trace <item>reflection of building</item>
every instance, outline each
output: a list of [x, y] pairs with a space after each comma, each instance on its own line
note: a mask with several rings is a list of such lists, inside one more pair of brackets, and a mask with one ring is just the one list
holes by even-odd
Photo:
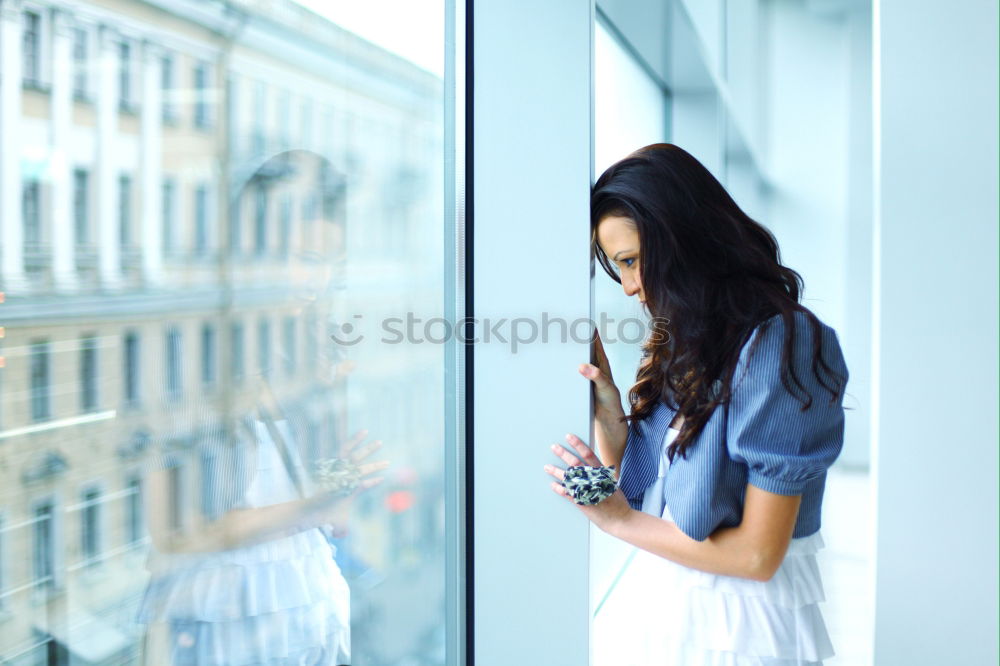
[[[0, 663], [60, 663], [69, 654], [87, 663], [122, 663], [134, 652], [135, 636], [128, 633], [128, 598], [140, 591], [145, 543], [142, 465], [154, 447], [176, 451], [181, 462], [171, 473], [171, 522], [202, 521], [209, 495], [199, 482], [211, 459], [200, 447], [226, 414], [242, 414], [257, 401], [243, 389], [247, 375], [264, 372], [292, 414], [306, 455], [330, 455], [330, 443], [347, 432], [334, 389], [316, 380], [326, 336], [331, 258], [348, 247], [389, 258], [407, 276], [407, 251], [440, 250], [435, 239], [439, 209], [441, 81], [289, 2], [231, 3], [178, 0], [75, 2], [0, 0], [0, 275], [6, 300], [0, 307], [5, 363], [0, 380]], [[288, 160], [268, 158], [291, 148], [308, 149]], [[410, 304], [427, 303], [421, 282]]]

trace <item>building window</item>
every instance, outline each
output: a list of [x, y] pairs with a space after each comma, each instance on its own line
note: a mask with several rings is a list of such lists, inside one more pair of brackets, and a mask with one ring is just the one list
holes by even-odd
[[173, 178], [166, 178], [162, 183], [162, 228], [163, 240], [162, 238], [164, 252], [169, 254], [176, 250], [176, 239], [175, 216], [176, 204], [175, 200], [176, 196], [176, 184]]
[[261, 319], [258, 323], [258, 366], [261, 373], [265, 378], [270, 376], [272, 351], [271, 350], [271, 330], [270, 321], [266, 319]]
[[217, 354], [216, 345], [216, 332], [215, 327], [210, 324], [206, 324], [202, 326], [201, 337], [201, 379], [204, 386], [209, 387], [213, 386], [216, 381]]
[[282, 256], [287, 256], [289, 251], [290, 243], [293, 208], [293, 202], [292, 195], [289, 193], [283, 197], [280, 210], [280, 251]]
[[77, 244], [88, 244], [90, 235], [89, 230], [89, 172], [82, 169], [75, 169], [73, 177], [73, 188], [74, 224]]
[[283, 344], [284, 368], [287, 375], [294, 375], [296, 370], [296, 330], [295, 319], [290, 316], [284, 318], [283, 325]]
[[166, 340], [166, 390], [169, 397], [175, 399], [180, 397], [182, 392], [182, 341], [180, 329], [172, 328], [167, 331]]
[[22, 200], [22, 212], [24, 223], [24, 241], [26, 249], [26, 253], [33, 256], [39, 254], [42, 237], [40, 203], [40, 185], [38, 181], [26, 180], [23, 185]]
[[254, 90], [253, 124], [251, 152], [254, 154], [259, 155], [265, 152], [266, 148], [265, 121], [264, 121], [266, 109], [266, 89], [265, 84], [261, 82], [256, 82]]
[[194, 123], [195, 127], [201, 129], [207, 129], [211, 126], [209, 113], [208, 94], [208, 86], [209, 72], [208, 65], [204, 63], [198, 63], [195, 67], [193, 73], [195, 92]]
[[177, 464], [168, 468], [168, 524], [170, 529], [175, 531], [181, 529], [184, 521], [183, 500], [183, 471], [181, 465]]
[[52, 501], [47, 501], [35, 507], [33, 519], [33, 535], [32, 566], [34, 583], [37, 587], [50, 588], [54, 587], [55, 581], [55, 552], [54, 507]]
[[267, 188], [259, 184], [255, 189], [254, 241], [255, 251], [258, 255], [266, 253], [267, 239], [266, 227], [267, 221], [268, 195]]
[[219, 507], [218, 496], [220, 489], [216, 486], [217, 478], [217, 467], [218, 463], [214, 455], [208, 451], [204, 451], [200, 457], [201, 469], [201, 502], [202, 514], [210, 520], [218, 517], [218, 511]]
[[89, 488], [83, 492], [81, 506], [81, 552], [85, 563], [89, 566], [94, 566], [100, 562], [100, 514], [101, 504], [100, 491], [96, 488]]
[[29, 11], [24, 13], [23, 36], [22, 74], [24, 82], [29, 85], [37, 86], [40, 80], [41, 66], [40, 62], [41, 28], [41, 19], [39, 13]]
[[125, 403], [129, 405], [138, 405], [140, 398], [140, 341], [137, 332], [130, 332], [125, 335], [124, 342], [124, 356], [123, 360], [124, 372], [124, 395]]
[[98, 393], [98, 362], [97, 339], [93, 337], [87, 337], [82, 340], [81, 346], [80, 369], [81, 397], [81, 409], [85, 412], [97, 411], [99, 402]]
[[175, 86], [174, 77], [174, 59], [172, 55], [164, 55], [161, 61], [162, 116], [164, 122], [172, 124], [176, 122], [177, 118], [177, 108], [174, 102], [174, 90]]
[[126, 482], [127, 490], [125, 505], [125, 528], [127, 543], [132, 544], [141, 540], [143, 536], [143, 501], [141, 480], [136, 476], [130, 476]]
[[290, 146], [291, 110], [291, 100], [289, 92], [282, 92], [279, 97], [278, 102], [278, 130], [280, 133], [281, 148], [286, 151]]
[[208, 246], [208, 189], [206, 185], [202, 184], [196, 187], [194, 199], [195, 208], [194, 212], [195, 232], [195, 252], [200, 255], [206, 254]]
[[306, 341], [306, 353], [304, 359], [305, 364], [309, 366], [318, 362], [318, 345], [317, 318], [315, 312], [311, 310], [306, 313], [305, 323], [306, 333], [305, 337]]
[[51, 395], [50, 349], [48, 341], [37, 340], [31, 343], [30, 362], [31, 412], [33, 421], [41, 421], [49, 419], [51, 415], [50, 395]]
[[242, 243], [242, 194], [235, 197], [231, 211], [229, 213], [229, 245], [231, 254], [237, 254], [240, 252]]
[[119, 101], [122, 108], [130, 107], [132, 98], [131, 82], [132, 62], [131, 47], [129, 43], [122, 41], [119, 46]]
[[119, 220], [120, 242], [123, 250], [131, 245], [131, 218], [132, 180], [130, 176], [124, 174], [119, 176], [119, 207], [118, 214]]
[[242, 323], [236, 322], [231, 325], [230, 332], [230, 369], [232, 380], [235, 382], [241, 382], [245, 376], [245, 338], [244, 327]]
[[88, 35], [85, 29], [77, 27], [73, 31], [73, 87], [75, 97], [83, 99], [88, 97]]

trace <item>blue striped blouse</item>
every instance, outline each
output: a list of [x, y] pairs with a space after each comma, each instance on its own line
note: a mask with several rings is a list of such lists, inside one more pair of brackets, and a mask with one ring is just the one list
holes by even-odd
[[[831, 404], [831, 393], [817, 381], [812, 369], [812, 330], [804, 313], [796, 312], [792, 360], [799, 380], [812, 397], [812, 405], [802, 412], [803, 403], [787, 391], [781, 382], [780, 367], [785, 325], [779, 314], [758, 326], [742, 348], [735, 371], [729, 404], [718, 407], [687, 451], [687, 460], [676, 455], [664, 482], [664, 500], [679, 528], [690, 537], [701, 542], [719, 527], [736, 526], [741, 522], [747, 484], [781, 495], [803, 495], [793, 534], [794, 539], [818, 532], [827, 470], [842, 450], [844, 431], [844, 413], [840, 398]], [[656, 480], [658, 456], [666, 431], [676, 412], [662, 401], [648, 418], [630, 423], [627, 444], [621, 464], [619, 485], [632, 507], [640, 510], [645, 490]], [[847, 380], [848, 372], [835, 330], [822, 323], [821, 354], [827, 365]], [[753, 354], [747, 353], [756, 344]]]

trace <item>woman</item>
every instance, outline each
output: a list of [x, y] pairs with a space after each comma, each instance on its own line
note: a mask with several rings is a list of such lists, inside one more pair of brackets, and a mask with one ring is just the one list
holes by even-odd
[[[553, 444], [553, 451], [573, 472], [546, 464], [554, 492], [581, 503], [580, 510], [602, 530], [641, 549], [631, 568], [641, 573], [653, 629], [633, 638], [646, 643], [658, 664], [792, 665], [818, 663], [834, 654], [817, 604], [824, 596], [814, 553], [823, 546], [819, 530], [826, 471], [842, 449], [844, 421], [842, 399], [848, 373], [835, 332], [799, 303], [803, 283], [797, 273], [781, 264], [776, 239], [762, 226], [747, 216], [706, 168], [685, 151], [667, 143], [645, 147], [608, 168], [592, 190], [592, 248], [602, 266], [629, 296], [638, 296], [658, 326], [643, 346], [643, 359], [628, 395], [632, 413], [626, 416], [598, 336], [594, 344], [594, 363], [579, 367], [594, 387], [596, 454], [574, 435], [567, 435], [568, 448]], [[602, 474], [618, 485], [593, 481]]]

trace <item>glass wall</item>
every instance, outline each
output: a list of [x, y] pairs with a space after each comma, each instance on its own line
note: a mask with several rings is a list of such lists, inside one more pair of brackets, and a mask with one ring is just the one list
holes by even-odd
[[[594, 53], [594, 129], [595, 181], [610, 165], [642, 146], [668, 141], [669, 111], [667, 90], [646, 69], [614, 25], [600, 16], [595, 26]], [[620, 638], [634, 632], [629, 610], [642, 601], [622, 595], [618, 584], [627, 573], [636, 548], [591, 525], [590, 534], [590, 593], [593, 612], [592, 635], [592, 663], [596, 666], [626, 663], [641, 656], [634, 652], [634, 642]], [[609, 322], [602, 330], [602, 341], [617, 385], [621, 391], [623, 407], [628, 414], [628, 389], [634, 382], [641, 355], [641, 343], [650, 328], [649, 317], [637, 300], [626, 296], [620, 284], [610, 279], [598, 266], [593, 280], [595, 319]]]
[[97, 1], [1, 0], [0, 5], [0, 281], [0, 355], [0, 664], [262, 663], [445, 664], [445, 448], [445, 357], [443, 345], [407, 333], [406, 321], [437, 318], [450, 309], [445, 287], [445, 175], [444, 2], [423, 0], [408, 44], [438, 55], [437, 66], [418, 64], [339, 25], [332, 3], [313, 3], [317, 12], [295, 2]]

